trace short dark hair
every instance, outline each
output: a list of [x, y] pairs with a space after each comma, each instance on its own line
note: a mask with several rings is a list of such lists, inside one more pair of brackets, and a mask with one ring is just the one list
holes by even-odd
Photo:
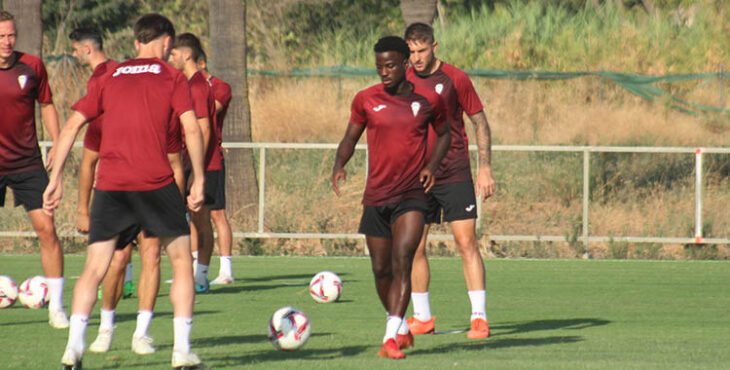
[[167, 35], [174, 39], [175, 35], [175, 30], [171, 21], [167, 18], [159, 14], [154, 13], [150, 13], [141, 17], [136, 23], [134, 27], [134, 33], [135, 39], [141, 43], [146, 44], [164, 35]]
[[103, 43], [101, 34], [98, 30], [91, 28], [76, 28], [69, 34], [69, 38], [73, 41], [78, 42], [84, 41], [88, 41], [94, 44], [97, 50], [103, 50]]
[[172, 44], [172, 48], [175, 49], [185, 47], [191, 49], [192, 53], [191, 57], [193, 61], [197, 62], [200, 57], [204, 52], [201, 45], [200, 41], [194, 34], [190, 33], [184, 33], [177, 36]]
[[201, 51], [201, 52], [197, 59], [196, 58], [196, 63], [204, 62], [207, 63], [207, 54], [203, 51]]
[[407, 44], [403, 38], [396, 36], [385, 36], [387, 37], [380, 38], [374, 47], [374, 52], [379, 53], [393, 51], [400, 53], [404, 59], [408, 59], [410, 54], [410, 50]]
[[5, 21], [14, 21], [15, 18], [14, 18], [13, 14], [9, 12], [4, 10], [0, 10], [0, 22]]
[[420, 23], [416, 22], [418, 23], [413, 23], [407, 27], [404, 37], [407, 42], [414, 41], [420, 41], [428, 43], [432, 43], [435, 41], [433, 28], [429, 25], [424, 23]]

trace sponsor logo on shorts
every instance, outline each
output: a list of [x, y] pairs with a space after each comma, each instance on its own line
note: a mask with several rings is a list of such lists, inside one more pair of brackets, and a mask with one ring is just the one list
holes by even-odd
[[112, 77], [116, 77], [122, 74], [135, 74], [148, 73], [159, 74], [161, 71], [161, 66], [157, 63], [153, 64], [139, 65], [118, 67]]
[[378, 105], [377, 107], [373, 107], [373, 111], [378, 112], [383, 109], [386, 108], [386, 105], [382, 104]]
[[465, 208], [465, 209], [467, 212], [471, 212], [475, 207], [475, 205], [473, 204], [470, 205]]

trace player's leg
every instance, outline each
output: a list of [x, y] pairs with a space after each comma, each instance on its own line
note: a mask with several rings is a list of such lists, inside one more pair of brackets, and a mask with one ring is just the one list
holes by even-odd
[[392, 253], [392, 240], [389, 238], [366, 235], [366, 244], [370, 255], [371, 263], [377, 293], [380, 300], [387, 313], [386, 330], [383, 340], [383, 344], [377, 356], [398, 359], [405, 357], [396, 342], [396, 336], [402, 320], [398, 321], [396, 316], [392, 316], [389, 310], [390, 305], [389, 300], [393, 280]]
[[197, 266], [195, 273], [195, 292], [202, 293], [209, 291], [208, 273], [214, 242], [210, 212], [211, 210], [209, 205], [204, 205], [200, 211], [191, 213], [191, 223], [195, 229], [197, 236], [198, 253]]
[[35, 209], [28, 212], [32, 225], [38, 236], [41, 249], [41, 263], [42, 269], [46, 278], [49, 290], [49, 322], [53, 328], [64, 329], [68, 327], [69, 323], [63, 307], [63, 288], [64, 284], [63, 271], [64, 267], [63, 258], [63, 251], [55, 229], [53, 217], [46, 214], [40, 209]]
[[74, 287], [68, 342], [61, 363], [68, 366], [74, 366], [80, 363], [85, 345], [85, 332], [89, 315], [97, 299], [97, 289], [105, 275], [112, 258], [117, 241], [118, 235], [114, 239], [94, 242], [87, 249], [87, 256], [84, 268]]
[[173, 270], [173, 280], [170, 292], [170, 300], [173, 306], [174, 315], [174, 341], [172, 363], [173, 367], [196, 365], [200, 363], [200, 359], [190, 351], [190, 334], [192, 327], [192, 322], [194, 295], [194, 282], [192, 270], [192, 261], [189, 244], [191, 239], [187, 236], [180, 236], [173, 238], [162, 238], [161, 243], [165, 248]]
[[211, 211], [211, 219], [213, 220], [218, 237], [218, 243], [220, 250], [220, 263], [219, 274], [217, 278], [210, 283], [212, 284], [230, 284], [235, 280], [232, 271], [232, 263], [231, 259], [232, 255], [232, 230], [225, 211], [225, 208], [222, 209], [215, 209]]
[[153, 314], [160, 283], [160, 255], [161, 251], [159, 238], [146, 236], [145, 231], [139, 235], [139, 248], [141, 259], [141, 268], [138, 286], [138, 292], [139, 306], [136, 324], [136, 328], [132, 340], [132, 351], [140, 355], [151, 354], [157, 350], [152, 346], [153, 339], [147, 335]]
[[113, 337], [114, 329], [115, 310], [122, 295], [123, 280], [125, 268], [131, 257], [131, 252], [132, 246], [130, 242], [124, 248], [115, 250], [107, 271], [102, 281], [102, 292], [100, 316], [100, 324], [97, 337], [89, 347], [89, 351], [98, 353], [109, 351]]
[[488, 318], [486, 312], [485, 272], [482, 257], [479, 251], [475, 230], [476, 220], [472, 219], [455, 220], [451, 222], [452, 230], [456, 244], [462, 258], [462, 263], [463, 273], [467, 288], [472, 308], [471, 319], [471, 329], [468, 334], [469, 338], [474, 339], [485, 338], [489, 336]]
[[411, 295], [411, 299], [413, 307], [413, 315], [407, 321], [408, 328], [412, 334], [429, 334], [435, 332], [435, 318], [431, 313], [429, 293], [430, 277], [430, 268], [427, 257], [427, 238], [431, 223], [440, 223], [442, 210], [439, 197], [439, 186], [435, 186], [432, 191], [425, 217], [425, 223], [423, 234], [413, 260], [413, 265], [411, 275], [412, 290]]
[[413, 258], [423, 233], [424, 221], [423, 211], [409, 211], [397, 217], [392, 226], [393, 234], [392, 256], [393, 274], [393, 281], [390, 293], [389, 302], [391, 306], [388, 311], [390, 315], [397, 316], [400, 322], [396, 338], [399, 348], [407, 348], [413, 345], [413, 338], [404, 319], [411, 292], [411, 279]]

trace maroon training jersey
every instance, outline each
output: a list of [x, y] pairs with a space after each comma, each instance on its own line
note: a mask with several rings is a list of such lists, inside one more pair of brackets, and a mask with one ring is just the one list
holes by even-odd
[[[209, 128], [210, 136], [207, 150], [205, 154], [204, 168], [206, 172], [213, 171], [221, 169], [221, 162], [215, 163], [212, 160], [217, 147], [218, 139], [216, 134], [215, 125], [216, 120], [215, 113], [215, 100], [211, 86], [201, 72], [197, 72], [188, 80], [192, 98], [195, 115], [197, 119], [208, 118], [210, 126]], [[190, 161], [186, 153], [186, 161]]]
[[[102, 115], [90, 122], [87, 127], [83, 143], [85, 148], [93, 151], [98, 152], [101, 144], [101, 133], [100, 128], [102, 117]], [[119, 63], [110, 59], [105, 62], [97, 65], [87, 83], [87, 93], [95, 89], [99, 88], [99, 79], [108, 72], [117, 68]]]
[[217, 146], [216, 150], [213, 154], [212, 161], [214, 163], [221, 163], [223, 159], [222, 138], [222, 134], [223, 124], [232, 95], [231, 88], [229, 84], [213, 76], [208, 80], [212, 87], [214, 97], [222, 106], [221, 111], [216, 114], [215, 128], [217, 140]]
[[362, 203], [367, 206], [380, 206], [399, 202], [407, 198], [416, 198], [425, 199], [424, 189], [420, 181], [420, 172], [427, 163], [427, 135], [429, 124], [441, 125], [446, 124], [437, 97], [421, 95], [417, 90], [403, 95], [389, 95], [381, 83], [359, 92], [352, 102], [350, 123], [358, 125], [366, 125], [368, 149], [368, 177]]
[[35, 122], [35, 100], [43, 104], [52, 103], [52, 96], [45, 67], [40, 58], [20, 52], [15, 52], [15, 62], [8, 68], [0, 70], [0, 175], [14, 174], [43, 168], [41, 153], [38, 144]]
[[102, 137], [106, 139], [101, 142], [96, 188], [105, 191], [145, 191], [156, 190], [173, 182], [173, 173], [166, 155], [170, 118], [192, 110], [190, 91], [185, 76], [179, 71], [158, 58], [141, 58], [126, 61], [102, 77], [99, 82], [99, 87], [91, 91], [72, 107], [87, 119], [92, 120], [104, 113], [104, 119], [101, 126]]
[[[407, 70], [407, 79], [419, 87], [434, 92], [440, 96], [446, 109], [451, 132], [451, 147], [442, 161], [436, 174], [436, 184], [442, 184], [467, 181], [472, 181], [471, 170], [468, 149], [468, 140], [465, 129], [463, 115], [464, 111], [469, 117], [483, 110], [480, 100], [467, 74], [457, 68], [442, 61], [438, 70], [432, 74], [424, 77], [416, 74], [412, 67]], [[430, 129], [429, 134], [429, 158], [436, 139], [435, 133]]]

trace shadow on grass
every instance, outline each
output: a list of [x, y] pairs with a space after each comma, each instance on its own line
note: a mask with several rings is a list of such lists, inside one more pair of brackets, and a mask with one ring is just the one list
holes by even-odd
[[518, 338], [488, 339], [480, 341], [470, 341], [466, 343], [451, 343], [408, 352], [407, 355], [448, 353], [455, 351], [470, 351], [494, 349], [529, 346], [536, 346], [557, 344], [574, 343], [583, 341], [582, 337], [576, 336], [552, 336], [554, 337], [536, 338]]
[[578, 330], [598, 326], [602, 326], [611, 323], [611, 321], [592, 318], [578, 318], [575, 319], [540, 320], [518, 323], [500, 323], [489, 326], [492, 331], [492, 336], [498, 336], [522, 333], [545, 330], [556, 330], [560, 329], [571, 330]]
[[[137, 313], [129, 313], [115, 314], [115, 322], [136, 321], [137, 317]], [[154, 318], [167, 317], [172, 317], [173, 313], [172, 311], [163, 311], [161, 312], [154, 312]], [[212, 311], [194, 310], [194, 316], [213, 314], [217, 314], [222, 311]]]
[[3, 326], [11, 326], [22, 325], [37, 324], [46, 323], [49, 321], [47, 320], [37, 320], [33, 321], [16, 321], [12, 322], [0, 323], [0, 327]]
[[[305, 279], [307, 283], [314, 277], [314, 274], [289, 274], [287, 275], [273, 275], [260, 277], [250, 278], [246, 278], [242, 279], [243, 281], [254, 282], [269, 282], [274, 280], [295, 279]], [[349, 275], [350, 274], [346, 272], [336, 273], [341, 277]]]
[[[221, 367], [234, 367], [271, 362], [281, 362], [291, 360], [305, 360], [318, 361], [356, 356], [365, 351], [376, 351], [375, 346], [358, 345], [327, 349], [305, 349], [301, 351], [278, 351], [273, 348], [271, 350], [259, 351], [250, 354], [239, 356], [217, 356], [209, 361], [208, 365], [214, 368]], [[283, 365], [271, 364], [276, 368]]]
[[[229, 336], [217, 336], [193, 339], [192, 347], [194, 348], [211, 347], [227, 345], [259, 343], [264, 343], [270, 341], [266, 335], [256, 334], [251, 335]], [[332, 333], [312, 333], [310, 337], [328, 336], [332, 335]]]

